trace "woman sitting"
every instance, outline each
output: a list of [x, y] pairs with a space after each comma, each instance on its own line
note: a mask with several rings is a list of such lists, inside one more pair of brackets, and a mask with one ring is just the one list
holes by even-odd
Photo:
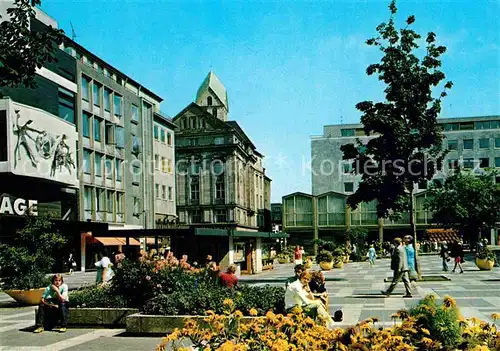
[[36, 328], [33, 333], [42, 333], [45, 329], [50, 330], [61, 321], [59, 332], [65, 332], [68, 324], [68, 287], [65, 283], [61, 274], [56, 274], [52, 276], [51, 284], [45, 290], [42, 296], [41, 302], [39, 306], [36, 318]]
[[328, 311], [328, 293], [325, 286], [326, 281], [324, 276], [321, 271], [315, 271], [311, 273], [311, 279], [309, 283], [309, 288], [315, 299], [319, 299], [325, 306]]
[[311, 275], [307, 272], [302, 272], [298, 280], [288, 285], [285, 294], [285, 307], [287, 312], [291, 312], [296, 306], [302, 308], [305, 313], [313, 318], [318, 316], [326, 321], [326, 326], [330, 329], [334, 327], [334, 322], [328, 312], [324, 303], [319, 300], [315, 299], [311, 292], [309, 290], [309, 283], [311, 279]]

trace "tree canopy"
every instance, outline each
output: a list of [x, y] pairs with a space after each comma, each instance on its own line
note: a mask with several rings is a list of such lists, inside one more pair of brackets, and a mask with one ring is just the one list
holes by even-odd
[[35, 12], [34, 7], [41, 4], [41, 0], [14, 0], [14, 7], [7, 9], [7, 14], [10, 18], [1, 18], [0, 29], [0, 86], [17, 87], [23, 85], [31, 88], [36, 86], [35, 79], [36, 69], [42, 67], [45, 62], [52, 62], [56, 61], [54, 52], [63, 39], [63, 31], [47, 26], [44, 31], [32, 31], [30, 27], [30, 19], [35, 17]]
[[378, 79], [385, 83], [385, 101], [380, 102], [366, 101], [359, 102], [355, 107], [362, 112], [361, 122], [364, 126], [364, 131], [367, 136], [372, 136], [364, 146], [358, 139], [357, 144], [348, 144], [341, 147], [344, 160], [353, 161], [353, 172], [362, 175], [362, 181], [355, 193], [350, 196], [347, 201], [352, 208], [356, 208], [359, 203], [377, 200], [377, 212], [380, 217], [386, 217], [392, 214], [407, 211], [413, 205], [410, 200], [414, 188], [414, 184], [433, 177], [444, 156], [441, 146], [443, 138], [442, 130], [437, 121], [441, 108], [441, 101], [446, 95], [446, 90], [452, 87], [452, 82], [445, 83], [438, 97], [433, 97], [432, 92], [445, 78], [445, 74], [440, 70], [441, 64], [440, 56], [445, 53], [446, 47], [436, 44], [436, 34], [430, 31], [426, 36], [423, 58], [418, 57], [420, 35], [410, 28], [415, 21], [415, 16], [408, 16], [405, 28], [397, 30], [395, 26], [396, 2], [392, 1], [390, 5], [390, 20], [386, 23], [381, 23], [376, 29], [379, 35], [366, 41], [368, 45], [376, 47], [384, 54], [380, 62], [369, 65], [366, 71], [368, 75], [378, 75]]
[[489, 173], [480, 175], [458, 171], [446, 179], [442, 187], [435, 186], [431, 187], [428, 194], [428, 198], [425, 204], [426, 209], [434, 212], [433, 218], [435, 222], [445, 226], [458, 226], [468, 235], [475, 239], [481, 229], [495, 228], [500, 222], [500, 185], [494, 183], [494, 175]]

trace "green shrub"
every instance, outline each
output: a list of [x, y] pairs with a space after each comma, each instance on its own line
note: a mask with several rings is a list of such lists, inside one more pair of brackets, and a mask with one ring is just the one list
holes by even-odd
[[332, 253], [326, 250], [323, 250], [319, 252], [316, 257], [316, 261], [317, 263], [324, 262], [332, 262], [333, 258], [333, 257]]
[[445, 302], [438, 304], [433, 295], [428, 295], [416, 306], [409, 311], [409, 315], [416, 318], [416, 325], [420, 327], [429, 330], [431, 339], [441, 342], [445, 349], [453, 349], [462, 342], [462, 329], [459, 322], [459, 317], [460, 315], [455, 303], [451, 298], [445, 297]]
[[176, 291], [170, 294], [159, 294], [147, 302], [141, 311], [147, 314], [170, 315], [204, 315], [207, 310], [211, 310], [218, 314], [223, 314], [224, 310], [223, 303], [225, 299], [232, 299], [234, 303], [235, 309], [240, 310], [244, 315], [248, 315], [251, 308], [256, 309], [259, 315], [264, 315], [270, 310], [276, 313], [284, 313], [284, 289], [280, 287], [270, 287], [272, 286], [259, 287], [241, 286], [237, 289], [230, 289], [220, 286], [205, 286], [200, 287], [195, 290], [181, 291]]
[[492, 250], [489, 247], [485, 246], [478, 251], [476, 258], [481, 259], [494, 261], [496, 260], [496, 256]]
[[46, 275], [50, 273], [55, 262], [54, 257], [58, 254], [58, 250], [64, 245], [65, 241], [64, 237], [54, 228], [52, 223], [48, 217], [41, 217], [27, 216], [27, 221], [25, 226], [21, 229], [17, 231], [16, 236], [12, 244], [0, 244], [0, 275], [2, 282], [2, 288], [6, 290], [11, 289], [17, 289], [24, 290], [45, 287], [50, 283]]
[[127, 303], [123, 296], [119, 295], [115, 295], [112, 291], [110, 286], [103, 286], [94, 285], [83, 287], [77, 290], [71, 291], [69, 294], [70, 307], [85, 307], [89, 308], [102, 307], [114, 307], [116, 308], [127, 307]]

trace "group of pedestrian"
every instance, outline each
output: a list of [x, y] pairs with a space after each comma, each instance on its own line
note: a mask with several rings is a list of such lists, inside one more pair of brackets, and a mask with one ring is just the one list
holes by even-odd
[[448, 263], [451, 259], [451, 256], [454, 260], [455, 265], [452, 271], [454, 273], [458, 267], [460, 269], [460, 273], [464, 273], [462, 266], [462, 263], [464, 263], [464, 254], [463, 243], [459, 240], [455, 240], [452, 244], [450, 249], [446, 241], [441, 242], [440, 256], [442, 259], [442, 270], [446, 272], [449, 270]]
[[404, 298], [412, 298], [412, 291], [411, 282], [414, 282], [418, 280], [416, 255], [413, 246], [413, 238], [410, 236], [405, 236], [404, 241], [400, 238], [395, 238], [393, 243], [394, 247], [391, 257], [391, 270], [393, 270], [393, 278], [391, 283], [387, 290], [381, 292], [384, 296], [389, 296], [400, 281], [403, 281], [405, 292]]

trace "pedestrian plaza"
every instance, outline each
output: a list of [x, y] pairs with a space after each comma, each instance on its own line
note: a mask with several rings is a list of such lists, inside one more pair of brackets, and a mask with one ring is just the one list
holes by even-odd
[[[402, 298], [405, 290], [401, 282], [391, 297], [385, 297], [379, 292], [387, 287], [389, 283], [383, 281], [392, 275], [390, 268], [390, 260], [386, 259], [377, 260], [375, 267], [370, 268], [368, 262], [347, 263], [343, 268], [324, 272], [326, 278], [330, 304], [330, 312], [340, 309], [344, 312], [344, 321], [337, 324], [341, 327], [352, 325], [361, 320], [377, 316], [379, 326], [388, 326], [395, 322], [391, 316], [400, 309], [409, 308], [417, 304], [419, 300], [428, 294], [435, 294], [438, 299], [450, 294], [455, 299], [464, 317], [476, 317], [482, 320], [492, 322], [491, 314], [500, 312], [500, 270], [497, 266], [491, 271], [479, 271], [472, 260], [466, 260], [464, 266], [465, 274], [441, 272], [441, 262], [438, 256], [422, 256], [420, 260], [424, 277], [438, 277], [442, 275], [451, 280], [418, 282], [413, 294], [413, 298]], [[0, 297], [0, 350], [148, 350], [153, 350], [162, 337], [144, 337], [127, 335], [124, 329], [70, 328], [63, 334], [47, 331], [41, 334], [32, 334], [35, 307], [18, 307], [9, 296], [2, 293]], [[284, 286], [284, 279], [293, 275], [293, 264], [276, 264], [274, 270], [266, 271], [261, 274], [241, 277], [239, 282], [258, 285], [267, 284]], [[79, 273], [70, 276], [65, 274], [65, 282], [72, 288], [91, 283], [95, 280], [95, 272]]]

